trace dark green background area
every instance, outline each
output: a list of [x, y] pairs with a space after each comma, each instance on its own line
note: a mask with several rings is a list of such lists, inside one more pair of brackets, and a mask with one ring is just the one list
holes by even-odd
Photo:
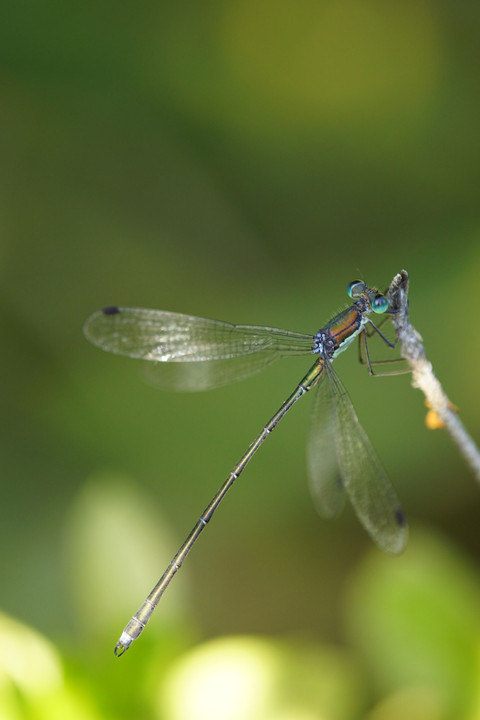
[[[309, 367], [310, 358], [287, 360], [252, 379], [207, 393], [169, 395], [143, 382], [140, 363], [102, 353], [84, 340], [81, 325], [93, 310], [115, 304], [166, 309], [236, 322], [273, 325], [313, 333], [347, 302], [346, 285], [358, 276], [383, 290], [402, 267], [410, 273], [410, 311], [438, 377], [474, 438], [480, 437], [478, 363], [480, 347], [476, 306], [480, 273], [479, 9], [468, 2], [253, 2], [154, 3], [64, 2], [4, 2], [0, 24], [0, 320], [2, 342], [0, 464], [0, 607], [6, 614], [43, 634], [56, 648], [69, 687], [82, 688], [67, 701], [92, 717], [156, 717], [182, 720], [184, 710], [169, 701], [176, 664], [209, 639], [247, 638], [259, 634], [294, 687], [290, 696], [278, 670], [269, 703], [247, 708], [245, 717], [358, 717], [369, 707], [377, 718], [393, 718], [401, 705], [410, 718], [467, 718], [478, 699], [478, 588], [480, 488], [446, 434], [425, 429], [423, 398], [406, 376], [372, 379], [356, 360], [356, 349], [342, 356], [335, 365], [411, 520], [410, 544], [401, 560], [380, 556], [349, 509], [331, 524], [316, 518], [308, 493], [304, 449], [311, 399], [296, 405], [242, 476], [162, 602], [144, 636], [121, 662], [110, 653], [120, 632], [228, 472]], [[0, 715], [16, 719], [18, 690], [28, 718], [44, 700], [28, 693], [30, 669], [14, 674], [8, 651], [3, 669], [15, 689], [0, 695]], [[315, 682], [328, 669], [340, 690], [327, 701]], [[374, 357], [386, 356], [381, 343], [371, 343]]]

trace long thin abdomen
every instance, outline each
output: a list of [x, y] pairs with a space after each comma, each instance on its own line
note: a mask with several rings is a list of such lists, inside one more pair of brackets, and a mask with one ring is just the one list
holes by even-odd
[[318, 360], [312, 367], [294, 391], [270, 420], [233, 469], [222, 486], [206, 508], [190, 533], [171, 561], [165, 572], [139, 609], [126, 626], [115, 648], [115, 655], [121, 656], [140, 635], [145, 627], [160, 599], [174, 576], [181, 566], [201, 533], [212, 517], [215, 511], [227, 493], [264, 441], [288, 411], [315, 383], [323, 372], [323, 360]]

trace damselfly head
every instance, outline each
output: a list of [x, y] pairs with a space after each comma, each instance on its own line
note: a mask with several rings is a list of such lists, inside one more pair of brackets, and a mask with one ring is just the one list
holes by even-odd
[[372, 310], [376, 313], [381, 314], [387, 312], [389, 304], [386, 296], [374, 289], [370, 288], [361, 280], [354, 280], [347, 286], [347, 292], [350, 298], [354, 299], [358, 299], [364, 296], [368, 301]]

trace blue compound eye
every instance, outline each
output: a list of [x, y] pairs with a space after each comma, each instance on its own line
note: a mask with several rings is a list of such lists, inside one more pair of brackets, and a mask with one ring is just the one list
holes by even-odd
[[372, 310], [376, 313], [385, 313], [388, 309], [389, 304], [387, 299], [385, 295], [378, 293], [375, 297], [371, 303]]
[[364, 282], [360, 280], [355, 280], [350, 282], [347, 288], [347, 293], [351, 299], [356, 298], [361, 296], [365, 290], [366, 286]]

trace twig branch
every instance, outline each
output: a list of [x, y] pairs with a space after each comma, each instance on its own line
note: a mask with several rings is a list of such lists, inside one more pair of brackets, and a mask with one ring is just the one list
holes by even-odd
[[476, 445], [464, 427], [433, 371], [432, 365], [427, 359], [421, 336], [410, 323], [408, 313], [408, 291], [409, 279], [407, 271], [403, 270], [394, 277], [387, 293], [390, 309], [394, 311], [392, 315], [392, 321], [396, 330], [397, 338], [400, 343], [400, 353], [412, 369], [412, 385], [424, 393], [428, 405], [438, 416], [479, 480], [480, 482], [480, 453]]

